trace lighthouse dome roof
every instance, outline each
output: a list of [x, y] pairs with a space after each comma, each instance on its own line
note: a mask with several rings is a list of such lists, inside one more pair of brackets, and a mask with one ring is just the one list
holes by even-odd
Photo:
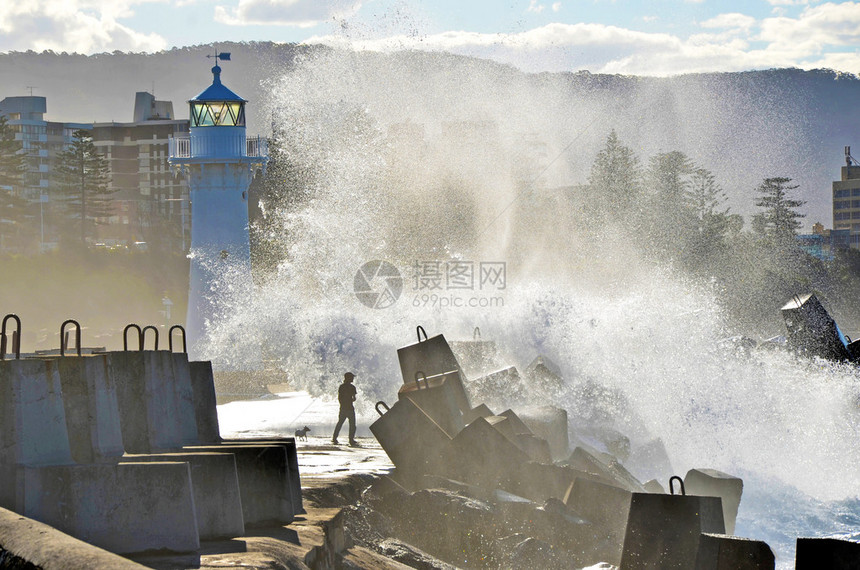
[[219, 101], [235, 101], [248, 102], [239, 96], [227, 87], [221, 83], [220, 76], [221, 68], [217, 65], [212, 68], [213, 78], [213, 83], [207, 88], [188, 102]]

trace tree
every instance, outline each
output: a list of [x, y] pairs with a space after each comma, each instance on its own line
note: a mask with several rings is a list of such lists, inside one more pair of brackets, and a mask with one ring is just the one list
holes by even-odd
[[22, 146], [21, 142], [16, 140], [14, 130], [8, 125], [6, 116], [0, 115], [0, 250], [4, 249], [10, 238], [17, 233], [18, 227], [26, 217], [27, 202], [20, 195], [22, 180], [25, 168], [24, 155], [20, 153]]
[[85, 244], [90, 231], [90, 226], [101, 223], [111, 214], [111, 202], [109, 185], [108, 162], [96, 149], [90, 132], [85, 130], [76, 130], [73, 134], [73, 141], [67, 149], [58, 155], [58, 164], [55, 170], [57, 178], [56, 182], [61, 195], [60, 199], [64, 204], [70, 219], [76, 220], [79, 225], [81, 242]]
[[716, 181], [714, 175], [706, 169], [699, 167], [694, 170], [689, 180], [689, 184], [685, 192], [685, 203], [692, 216], [692, 233], [688, 237], [688, 247], [693, 255], [701, 260], [711, 252], [723, 246], [727, 231], [730, 227], [729, 208], [723, 208], [727, 198], [723, 190]]
[[633, 208], [638, 199], [641, 188], [642, 170], [639, 160], [632, 149], [622, 144], [613, 129], [608, 136], [604, 147], [597, 155], [592, 165], [588, 181], [593, 199], [604, 212], [609, 214], [610, 218], [623, 219]]
[[764, 211], [753, 216], [753, 228], [758, 234], [771, 240], [777, 244], [793, 244], [798, 229], [802, 226], [800, 219], [806, 216], [795, 210], [807, 202], [790, 198], [789, 193], [800, 186], [791, 184], [791, 179], [782, 177], [766, 178], [755, 190], [760, 196], [755, 204]]
[[645, 205], [646, 227], [655, 245], [660, 249], [673, 255], [683, 251], [686, 239], [695, 229], [694, 213], [688, 202], [691, 189], [691, 177], [696, 170], [694, 163], [683, 153], [679, 151], [664, 152], [651, 157], [645, 177], [645, 187], [647, 194]]

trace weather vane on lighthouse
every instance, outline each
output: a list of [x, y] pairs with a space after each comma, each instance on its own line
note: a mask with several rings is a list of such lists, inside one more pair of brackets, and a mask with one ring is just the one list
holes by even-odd
[[215, 59], [212, 84], [189, 101], [190, 121], [189, 137], [170, 139], [170, 164], [186, 176], [190, 189], [191, 215], [190, 279], [186, 324], [190, 357], [211, 359], [217, 365], [213, 344], [219, 330], [239, 308], [252, 297], [252, 289], [247, 190], [256, 171], [265, 169], [267, 162], [267, 145], [265, 139], [246, 137], [245, 100], [222, 84], [219, 61], [230, 61], [230, 53], [216, 51], [206, 57]]

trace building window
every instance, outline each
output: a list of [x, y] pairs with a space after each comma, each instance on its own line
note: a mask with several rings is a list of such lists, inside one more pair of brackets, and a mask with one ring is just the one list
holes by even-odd
[[834, 216], [834, 220], [844, 220], [851, 219], [851, 216], [849, 212], [846, 212], [842, 213], [835, 213]]
[[834, 202], [834, 210], [838, 210], [847, 209], [850, 207], [850, 201], [846, 200], [844, 201], [838, 201]]

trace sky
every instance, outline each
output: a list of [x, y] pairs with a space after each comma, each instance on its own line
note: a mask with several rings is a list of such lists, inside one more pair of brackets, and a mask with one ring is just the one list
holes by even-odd
[[497, 60], [530, 72], [587, 70], [596, 73], [666, 76], [686, 73], [762, 69], [779, 67], [828, 68], [860, 75], [860, 2], [829, 2], [813, 0], [243, 0], [0, 0], [0, 52], [35, 50], [89, 54], [117, 51], [155, 52], [171, 48], [228, 41], [260, 41], [321, 43], [370, 50], [439, 50]]

